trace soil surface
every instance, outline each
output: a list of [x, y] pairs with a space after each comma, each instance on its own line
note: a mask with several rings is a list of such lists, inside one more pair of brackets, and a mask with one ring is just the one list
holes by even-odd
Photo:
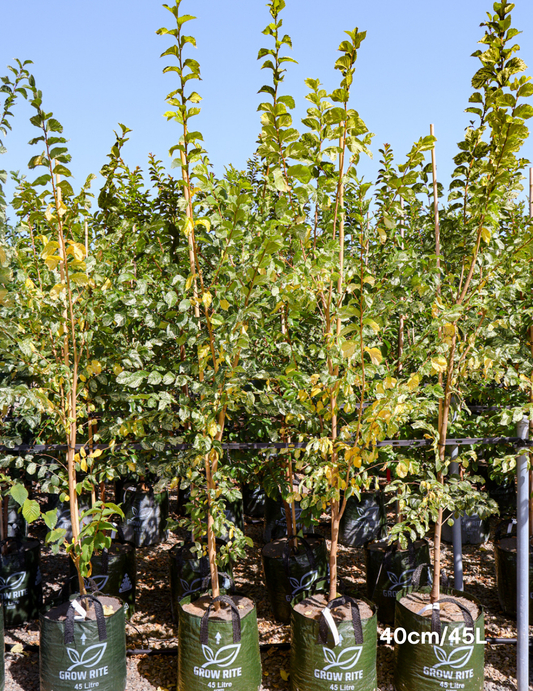
[[[172, 621], [170, 602], [169, 569], [169, 549], [186, 538], [185, 531], [170, 535], [166, 543], [137, 550], [137, 611], [126, 625], [127, 643], [129, 649], [173, 650], [173, 654], [161, 655], [134, 654], [127, 658], [128, 678], [127, 691], [176, 691], [176, 669], [177, 627]], [[246, 558], [235, 563], [234, 572], [237, 592], [253, 600], [257, 609], [263, 669], [263, 691], [289, 691], [289, 657], [290, 627], [273, 621], [262, 573], [261, 558], [263, 524], [246, 518], [246, 534], [254, 540], [254, 548], [248, 548]], [[496, 589], [493, 545], [491, 541], [481, 545], [467, 545], [463, 546], [464, 560], [465, 591], [476, 598], [485, 608], [486, 637], [516, 638], [516, 621], [502, 613], [500, 608]], [[6, 691], [39, 691], [39, 622], [31, 622], [22, 627], [5, 631], [6, 649]], [[484, 691], [516, 691], [516, 645], [486, 645]], [[45, 601], [57, 593], [69, 574], [68, 558], [65, 554], [53, 555], [50, 549], [44, 546], [45, 526], [39, 522], [31, 526], [30, 535], [42, 540], [41, 564]], [[366, 597], [364, 548], [347, 548], [340, 545], [338, 563], [340, 578], [349, 592], [358, 588], [361, 595]], [[393, 691], [393, 646], [379, 644], [377, 656], [378, 691]], [[453, 574], [452, 546], [442, 545], [443, 568], [448, 575]], [[325, 522], [313, 530], [329, 537], [329, 525]], [[171, 499], [171, 515], [175, 513], [177, 504], [175, 494]], [[432, 553], [431, 535], [427, 535]], [[494, 519], [493, 529], [500, 520]], [[385, 630], [379, 626], [379, 634]]]
[[[70, 604], [70, 603], [63, 603], [47, 611], [45, 617], [53, 621], [65, 621]], [[104, 596], [99, 596], [98, 599], [104, 608], [109, 608], [113, 608], [113, 613], [118, 611], [122, 607], [122, 603], [116, 598]], [[87, 620], [96, 621], [96, 611], [93, 603], [85, 614]], [[109, 614], [104, 615], [109, 617]]]
[[[327, 604], [327, 598], [325, 594], [319, 593], [303, 600], [293, 607], [298, 612], [309, 619], [319, 620], [323, 610]], [[334, 608], [331, 610], [334, 620], [339, 621], [348, 621], [352, 620], [351, 605], [345, 604]], [[373, 613], [370, 607], [362, 600], [356, 600], [359, 610], [361, 619], [368, 619], [372, 617]]]
[[[425, 593], [413, 592], [401, 598], [400, 602], [409, 610], [418, 614], [424, 617], [431, 618], [432, 614], [432, 609], [424, 610], [430, 603], [430, 595]], [[463, 611], [454, 603], [444, 602], [440, 604], [440, 617], [442, 622], [455, 622], [464, 620]], [[441, 594], [441, 599], [446, 598], [450, 598], [467, 609], [475, 622], [479, 614], [479, 609], [474, 602], [466, 598]]]
[[[211, 602], [211, 597], [206, 595], [192, 602], [183, 605], [183, 610], [193, 616], [202, 618], [207, 610]], [[209, 615], [209, 619], [225, 621], [231, 621], [233, 609], [228, 605], [221, 602], [217, 612], [214, 606], [212, 607]], [[239, 615], [241, 619], [254, 609], [254, 603], [248, 598], [236, 595], [231, 598], [237, 607]]]

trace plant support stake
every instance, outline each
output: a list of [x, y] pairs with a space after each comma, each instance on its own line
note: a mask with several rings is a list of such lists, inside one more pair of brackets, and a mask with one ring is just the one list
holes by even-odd
[[[529, 685], [529, 488], [528, 455], [527, 451], [517, 458], [517, 691], [528, 691]], [[517, 426], [517, 436], [523, 439], [528, 439], [529, 419], [525, 416]]]
[[[452, 529], [453, 547], [454, 569], [454, 588], [460, 591], [464, 591], [463, 572], [462, 537], [462, 515], [454, 521]], [[450, 474], [459, 476], [459, 464], [453, 459], [457, 459], [459, 451], [458, 445], [451, 447], [450, 458], [451, 456], [450, 470]]]

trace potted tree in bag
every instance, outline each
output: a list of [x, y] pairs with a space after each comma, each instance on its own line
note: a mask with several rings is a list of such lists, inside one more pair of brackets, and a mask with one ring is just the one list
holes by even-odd
[[[419, 423], [435, 437], [435, 459], [420, 483], [420, 492], [415, 501], [406, 485], [402, 490], [401, 510], [410, 524], [435, 520], [433, 587], [400, 591], [397, 597], [395, 625], [408, 632], [426, 633], [425, 642], [415, 645], [408, 640], [395, 646], [395, 687], [400, 691], [441, 688], [442, 679], [457, 680], [466, 689], [483, 689], [484, 621], [482, 607], [466, 594], [440, 589], [442, 510], [449, 509], [457, 516], [466, 505], [481, 516], [495, 509], [495, 504], [476, 492], [466, 477], [450, 476], [445, 444], [452, 425], [452, 407], [459, 404], [469, 380], [497, 378], [502, 376], [498, 352], [488, 344], [486, 335], [498, 311], [501, 290], [513, 282], [514, 264], [509, 258], [519, 258], [520, 248], [532, 241], [530, 237], [518, 237], [508, 220], [507, 211], [520, 188], [521, 171], [525, 162], [517, 155], [528, 133], [525, 120], [533, 115], [533, 108], [522, 101], [533, 93], [528, 77], [521, 75], [526, 66], [515, 54], [518, 49], [512, 42], [518, 32], [510, 26], [512, 5], [504, 1], [494, 3], [494, 14], [489, 14], [481, 44], [485, 47], [473, 54], [482, 62], [472, 81], [474, 90], [468, 110], [475, 118], [459, 147], [448, 206], [440, 217], [443, 243], [441, 251], [437, 232], [437, 279], [433, 286], [431, 341], [427, 331], [419, 337], [434, 376], [442, 386], [437, 429], [426, 422]], [[484, 292], [489, 279], [496, 299]], [[457, 459], [468, 465], [468, 455]]]
[[[93, 551], [110, 548], [112, 525], [109, 519], [114, 514], [123, 514], [116, 505], [98, 501], [80, 515], [77, 496], [84, 489], [92, 489], [96, 483], [92, 470], [95, 458], [101, 454], [101, 450], [87, 451], [88, 441], [78, 445], [80, 420], [88, 418], [85, 387], [93, 329], [97, 328], [99, 311], [93, 309], [95, 299], [103, 297], [99, 289], [106, 278], [95, 271], [96, 263], [83, 239], [89, 180], [76, 197], [70, 183], [69, 157], [60, 123], [42, 108], [42, 95], [30, 78], [34, 114], [32, 122], [41, 132], [31, 143], [42, 145], [43, 152], [30, 160], [29, 168], [44, 168], [43, 174], [31, 183], [21, 180], [12, 204], [22, 220], [15, 230], [15, 241], [5, 251], [13, 268], [7, 295], [2, 306], [4, 323], [10, 324], [11, 331], [2, 330], [2, 359], [17, 368], [27, 370], [29, 383], [12, 391], [14, 398], [31, 400], [37, 413], [46, 413], [48, 425], [67, 448], [66, 463], [54, 464], [55, 485], [62, 487], [61, 499], [69, 500], [72, 523], [72, 539], [65, 547], [76, 569], [79, 591], [77, 597], [41, 615], [41, 689], [74, 689], [78, 683], [98, 679], [99, 689], [115, 690], [126, 686], [125, 625], [123, 603], [117, 598], [87, 595], [84, 578], [91, 576]], [[22, 512], [29, 523], [40, 516], [39, 504], [31, 499], [23, 486], [17, 483], [10, 490], [11, 495], [22, 507]], [[57, 511], [50, 511], [43, 516], [50, 531], [47, 539], [58, 552], [67, 530], [56, 527]], [[37, 473], [37, 465], [32, 458], [25, 458], [29, 474]], [[85, 476], [78, 482], [77, 473]], [[89, 521], [80, 528], [85, 517]]]

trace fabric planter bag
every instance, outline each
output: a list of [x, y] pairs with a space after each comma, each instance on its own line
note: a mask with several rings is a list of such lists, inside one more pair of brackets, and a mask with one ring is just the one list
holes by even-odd
[[[136, 557], [135, 548], [131, 545], [114, 543], [109, 550], [103, 550], [101, 554], [93, 554], [91, 559], [92, 571], [91, 577], [85, 579], [85, 584], [88, 591], [97, 592], [103, 594], [120, 598], [124, 602], [125, 615], [128, 619], [135, 613], [136, 584], [137, 586]], [[70, 559], [71, 587], [74, 593], [78, 591], [78, 580], [73, 562]]]
[[22, 538], [27, 536], [28, 532], [28, 525], [20, 510], [19, 512], [20, 507], [16, 501], [9, 495], [7, 499], [8, 503], [7, 510], [7, 531], [6, 538]]
[[262, 487], [246, 484], [242, 486], [243, 503], [244, 513], [247, 516], [254, 518], [263, 518], [265, 514], [265, 504], [266, 496]]
[[[224, 513], [226, 520], [244, 532], [244, 515], [243, 500], [242, 497], [232, 502], [225, 500], [225, 506]], [[229, 539], [229, 530], [227, 533], [218, 537], [226, 543]]]
[[[482, 607], [475, 599], [461, 592], [447, 589], [442, 590], [439, 603], [457, 603], [457, 598], [463, 598], [475, 604], [479, 613], [475, 619], [466, 606], [458, 605], [461, 612], [461, 621], [441, 622], [441, 615], [438, 609], [433, 609], [431, 618], [412, 611], [399, 601], [410, 592], [430, 594], [430, 586], [416, 590], [410, 587], [398, 593], [396, 601], [395, 627], [405, 631], [404, 643], [395, 643], [394, 654], [395, 667], [394, 676], [395, 691], [439, 691], [443, 688], [463, 689], [461, 691], [483, 691], [484, 681], [484, 616]], [[407, 638], [414, 633], [417, 640]]]
[[[506, 614], [516, 618], [517, 614], [517, 541], [516, 536], [512, 535], [508, 536], [505, 535], [495, 541], [494, 549], [496, 578], [499, 603], [502, 609]], [[529, 620], [533, 623], [533, 592], [530, 587], [533, 583], [533, 544], [530, 540], [529, 555], [529, 578], [530, 588], [529, 611]]]
[[291, 691], [329, 691], [334, 688], [353, 691], [377, 691], [376, 661], [377, 645], [377, 618], [374, 605], [361, 598], [355, 599], [345, 595], [327, 603], [327, 596], [308, 598], [301, 596], [293, 601], [291, 617], [291, 638], [290, 669]]
[[[65, 529], [66, 531], [64, 539], [68, 542], [72, 542], [72, 526], [70, 512], [70, 502], [59, 502], [59, 495], [49, 494], [48, 497], [48, 502], [46, 506], [46, 511], [57, 509], [57, 520], [55, 529]], [[80, 512], [90, 509], [90, 505], [88, 500], [84, 495], [78, 498]], [[80, 521], [82, 526], [87, 525], [91, 519], [89, 516]]]
[[119, 525], [116, 536], [119, 540], [130, 543], [139, 548], [158, 544], [167, 538], [166, 526], [169, 508], [169, 501], [168, 492], [156, 493], [152, 490], [146, 492], [134, 487], [130, 487], [125, 490], [123, 495], [122, 508], [125, 517]]
[[40, 566], [40, 545], [39, 540], [12, 538], [0, 542], [0, 597], [2, 601], [4, 612], [4, 624], [6, 628], [19, 626], [23, 623], [37, 618], [43, 605], [42, 588], [42, 576]]
[[[489, 521], [481, 519], [477, 514], [471, 516], [465, 515], [461, 515], [462, 540], [462, 544], [481, 544], [487, 541], [490, 535]], [[450, 544], [453, 542], [453, 528], [447, 522], [453, 515], [449, 513], [443, 517], [442, 530], [442, 540]]]
[[389, 546], [386, 541], [369, 543], [365, 547], [366, 572], [368, 597], [377, 605], [378, 620], [388, 624], [394, 624], [395, 605], [396, 595], [398, 591], [412, 584], [412, 578], [418, 566], [423, 564], [428, 567], [421, 572], [422, 579], [418, 585], [427, 585], [431, 583], [429, 544], [426, 540], [421, 540], [409, 544], [408, 549], [404, 550], [399, 549], [399, 542]]
[[[61, 605], [40, 616], [40, 673], [41, 691], [71, 691], [93, 689], [100, 691], [125, 691], [127, 671], [126, 666], [126, 643], [124, 609], [119, 599], [102, 596], [87, 595], [82, 598], [77, 598]], [[85, 617], [81, 602], [86, 599], [94, 605]], [[111, 606], [116, 610], [111, 616], [104, 616], [103, 606]]]
[[[207, 555], [201, 557], [190, 551], [194, 544], [189, 542], [181, 545], [175, 545], [169, 552], [169, 572], [171, 592], [171, 601], [172, 617], [175, 622], [179, 619], [179, 601], [188, 596], [197, 595], [208, 590], [210, 586], [210, 574], [209, 561]], [[230, 563], [226, 568], [227, 572], [219, 571], [219, 584], [222, 594], [234, 593], [234, 585], [232, 577], [232, 567]]]
[[4, 632], [4, 608], [0, 603], [0, 691], [4, 691], [5, 685], [5, 655]]
[[[280, 493], [276, 498], [265, 496], [264, 519], [263, 541], [267, 543], [279, 538], [287, 537], [287, 523], [285, 509]], [[302, 526], [299, 520], [302, 510], [300, 509], [299, 502], [295, 502], [295, 512], [297, 523], [297, 530], [301, 530]]]
[[350, 496], [347, 501], [346, 508], [340, 522], [339, 531], [339, 541], [342, 545], [350, 547], [359, 547], [370, 541], [380, 538], [385, 526], [385, 512], [381, 492], [362, 492], [360, 501], [355, 495]]
[[[252, 601], [238, 595], [231, 597], [222, 595], [214, 599], [209, 596], [205, 596], [191, 603], [191, 595], [181, 600], [178, 633], [178, 691], [208, 691], [212, 689], [229, 689], [233, 691], [257, 691], [261, 688], [262, 675], [256, 609]], [[227, 606], [217, 612], [213, 612], [213, 606], [217, 601]]]
[[316, 592], [325, 590], [328, 586], [329, 581], [328, 576], [329, 558], [325, 538], [317, 534], [309, 534], [302, 538], [297, 538], [298, 546], [295, 554], [291, 546], [292, 539], [287, 538], [281, 538], [265, 545], [262, 551], [262, 560], [266, 587], [268, 592], [273, 615], [276, 620], [285, 623], [289, 623], [291, 615], [291, 601], [301, 592]]

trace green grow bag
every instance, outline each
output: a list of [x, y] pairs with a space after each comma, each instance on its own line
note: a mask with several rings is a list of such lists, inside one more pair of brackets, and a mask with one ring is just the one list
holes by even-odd
[[385, 512], [381, 492], [362, 492], [360, 501], [354, 494], [347, 499], [346, 508], [339, 524], [339, 541], [342, 545], [350, 547], [360, 547], [370, 541], [380, 538], [385, 526]]
[[[209, 561], [207, 555], [200, 557], [191, 551], [194, 543], [189, 542], [180, 545], [176, 545], [169, 550], [169, 572], [171, 592], [171, 607], [173, 620], [177, 622], [179, 614], [179, 601], [185, 597], [207, 591], [210, 584], [210, 574]], [[227, 572], [219, 571], [219, 584], [222, 594], [234, 593], [234, 586], [232, 575], [232, 567], [230, 563], [226, 568]]]
[[[214, 599], [209, 596], [205, 596], [191, 603], [191, 596], [181, 599], [180, 606], [178, 637], [178, 691], [208, 691], [212, 689], [231, 689], [231, 691], [258, 691], [261, 685], [262, 675], [256, 609], [254, 604], [247, 598], [236, 596], [231, 597], [222, 595]], [[227, 605], [217, 613], [213, 612], [213, 605], [216, 601]], [[194, 606], [195, 613], [187, 611], [186, 606]]]
[[[99, 593], [120, 598], [124, 603], [126, 618], [130, 618], [135, 612], [136, 584], [136, 553], [133, 545], [113, 543], [110, 550], [103, 550], [101, 554], [93, 554], [91, 559], [92, 573], [90, 578], [85, 579], [86, 587], [89, 591], [95, 591]], [[73, 577], [71, 581], [73, 590], [78, 592], [78, 581], [73, 563], [70, 559], [70, 572]]]
[[[395, 665], [394, 682], [396, 691], [440, 691], [444, 688], [466, 691], [483, 691], [484, 679], [484, 618], [483, 609], [474, 598], [459, 591], [443, 589], [439, 603], [454, 602], [454, 598], [462, 597], [476, 604], [478, 608], [478, 617], [474, 620], [466, 608], [462, 609], [463, 621], [441, 623], [439, 611], [434, 608], [432, 618], [419, 615], [400, 603], [401, 598], [415, 589], [407, 588], [397, 594], [395, 624], [396, 631], [404, 630], [407, 637], [414, 632], [418, 638], [395, 643], [394, 654]], [[429, 593], [432, 587], [419, 588], [416, 592]]]
[[[267, 543], [279, 538], [287, 536], [287, 523], [285, 509], [280, 493], [274, 498], [267, 496], [265, 498], [264, 519], [263, 542]], [[297, 531], [303, 527], [299, 521], [302, 511], [299, 505], [299, 502], [295, 502], [295, 512], [297, 523]]]
[[[64, 538], [67, 542], [72, 542], [72, 527], [69, 502], [60, 502], [58, 494], [49, 494], [46, 506], [46, 511], [57, 509], [57, 521], [54, 529], [64, 529], [66, 532]], [[90, 502], [86, 495], [78, 496], [79, 511], [81, 512], [90, 509]], [[88, 525], [92, 517], [88, 516], [81, 521], [82, 526]]]
[[37, 618], [43, 604], [42, 589], [42, 576], [40, 566], [40, 544], [38, 540], [28, 539], [10, 538], [0, 542], [0, 598], [4, 607], [4, 624], [6, 628], [19, 626], [23, 623]]
[[[512, 535], [508, 537], [503, 537], [495, 542], [494, 549], [496, 577], [499, 603], [502, 609], [505, 613], [513, 617], [517, 617], [517, 543], [516, 536]], [[529, 555], [529, 578], [530, 588], [529, 611], [529, 621], [533, 622], [533, 592], [530, 587], [533, 583], [533, 544], [530, 540]]]
[[166, 527], [169, 509], [169, 499], [168, 492], [154, 493], [153, 489], [146, 492], [139, 488], [131, 487], [124, 490], [122, 508], [125, 517], [117, 529], [117, 539], [134, 545], [139, 548], [158, 544], [166, 539], [168, 534]]
[[[363, 599], [355, 599], [345, 595], [335, 599], [323, 607], [320, 618], [312, 618], [294, 608], [299, 604], [304, 609], [314, 599], [299, 597], [294, 601], [291, 617], [291, 638], [290, 669], [291, 691], [328, 691], [333, 688], [354, 691], [377, 691], [376, 659], [377, 649], [377, 618], [374, 605]], [[329, 626], [323, 610], [328, 610], [334, 622], [335, 634]], [[360, 606], [364, 603], [370, 616], [362, 617], [360, 613]], [[340, 608], [343, 616], [339, 618], [339, 611], [335, 616], [335, 609]]]
[[[124, 608], [118, 599], [104, 596], [96, 597], [89, 595], [63, 604], [40, 616], [40, 671], [41, 691], [71, 691], [93, 689], [97, 691], [125, 691], [127, 674], [126, 661], [126, 644]], [[82, 599], [88, 599], [93, 605], [90, 614], [94, 618], [77, 619], [79, 613], [74, 609], [73, 601], [81, 608]], [[118, 609], [111, 616], [104, 616], [102, 605], [118, 605]]]
[[268, 592], [273, 615], [276, 620], [285, 623], [289, 623], [291, 616], [291, 602], [299, 593], [309, 591], [316, 592], [325, 590], [328, 586], [328, 553], [325, 538], [318, 534], [309, 534], [302, 538], [298, 538], [298, 547], [295, 554], [291, 546], [292, 540], [286, 537], [275, 540], [263, 547], [262, 554], [262, 560], [266, 587]]
[[417, 568], [421, 565], [427, 565], [428, 568], [421, 570], [421, 579], [416, 585], [427, 585], [431, 583], [429, 544], [426, 540], [421, 540], [409, 544], [407, 550], [400, 550], [398, 541], [389, 546], [386, 541], [369, 543], [365, 547], [367, 589], [368, 597], [378, 606], [378, 619], [382, 622], [393, 625], [394, 621], [396, 596], [398, 591], [408, 586], [413, 585], [412, 580]]

